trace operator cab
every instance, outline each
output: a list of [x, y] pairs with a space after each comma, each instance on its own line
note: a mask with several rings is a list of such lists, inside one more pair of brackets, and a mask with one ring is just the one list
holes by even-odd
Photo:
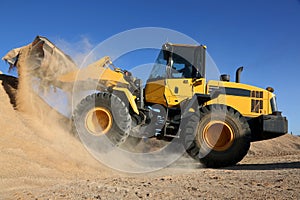
[[169, 78], [199, 78], [205, 76], [205, 47], [201, 45], [202, 46], [190, 45], [184, 45], [167, 43], [163, 45], [154, 65], [152, 71], [147, 82], [155, 80]]
[[[206, 47], [201, 45], [200, 46], [194, 45], [185, 45], [167, 43], [163, 45], [154, 65], [151, 73], [147, 82], [145, 90], [146, 90], [145, 97], [147, 102], [162, 104], [168, 107], [173, 106], [179, 105], [180, 102], [186, 99], [191, 97], [193, 94], [193, 83], [195, 80], [204, 79], [205, 75], [205, 59]], [[204, 86], [205, 81], [203, 81]]]

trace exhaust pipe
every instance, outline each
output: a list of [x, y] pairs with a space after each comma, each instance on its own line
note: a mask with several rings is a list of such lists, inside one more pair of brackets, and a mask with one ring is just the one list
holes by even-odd
[[240, 83], [240, 75], [243, 70], [243, 67], [242, 66], [240, 67], [236, 70], [236, 83]]

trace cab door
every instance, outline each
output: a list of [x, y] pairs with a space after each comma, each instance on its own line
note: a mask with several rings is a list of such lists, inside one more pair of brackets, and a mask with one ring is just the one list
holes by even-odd
[[178, 105], [184, 100], [193, 96], [193, 69], [191, 65], [187, 65], [184, 63], [172, 63], [172, 65], [168, 66], [167, 73], [166, 85], [165, 90], [165, 94], [164, 94], [168, 105], [170, 106], [174, 106]]
[[193, 90], [192, 86], [191, 79], [187, 79], [182, 78], [178, 79], [166, 79], [166, 83], [165, 92], [164, 94], [167, 101], [167, 104], [170, 106], [175, 106], [179, 104], [184, 100], [193, 96]]

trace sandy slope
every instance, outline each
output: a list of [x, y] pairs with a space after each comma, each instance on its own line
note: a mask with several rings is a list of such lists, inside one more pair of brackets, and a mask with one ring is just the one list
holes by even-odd
[[[36, 107], [40, 106], [38, 118], [28, 113], [25, 113], [14, 110], [5, 91], [0, 86], [0, 110], [1, 114], [0, 125], [1, 129], [0, 146], [0, 175], [1, 179], [0, 186], [0, 191], [7, 191], [21, 187], [21, 188], [32, 187], [44, 184], [40, 181], [44, 179], [51, 182], [52, 178], [56, 181], [61, 179], [63, 180], [74, 179], [80, 174], [98, 174], [100, 170], [103, 177], [109, 172], [90, 156], [80, 142], [73, 137], [65, 128], [59, 125], [60, 120], [56, 112], [42, 102], [35, 99]], [[48, 119], [52, 119], [51, 123]]]
[[300, 199], [300, 138], [295, 136], [287, 135], [272, 140], [253, 143], [249, 153], [239, 165], [223, 169], [204, 169], [196, 162], [184, 156], [168, 168], [152, 173], [137, 175], [120, 173], [108, 169], [93, 159], [80, 142], [72, 137], [68, 132], [67, 128], [60, 123], [64, 119], [36, 97], [32, 97], [39, 112], [33, 116], [29, 113], [14, 110], [4, 89], [0, 86], [0, 111], [1, 115], [0, 122], [0, 199], [139, 199], [143, 198], [160, 199], [209, 199], [213, 198], [232, 199], [246, 198], [251, 199]]

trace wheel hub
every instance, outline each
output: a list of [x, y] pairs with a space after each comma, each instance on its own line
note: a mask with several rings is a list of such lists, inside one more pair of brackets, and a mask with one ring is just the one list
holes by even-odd
[[86, 117], [85, 122], [86, 129], [92, 134], [98, 136], [108, 133], [112, 126], [113, 118], [109, 110], [105, 108], [101, 107], [97, 107], [92, 109], [87, 113]]
[[212, 149], [216, 151], [222, 151], [226, 150], [231, 147], [232, 144], [234, 140], [234, 134], [232, 128], [226, 123], [222, 121], [211, 121], [204, 127], [203, 132], [203, 138], [206, 144]]

